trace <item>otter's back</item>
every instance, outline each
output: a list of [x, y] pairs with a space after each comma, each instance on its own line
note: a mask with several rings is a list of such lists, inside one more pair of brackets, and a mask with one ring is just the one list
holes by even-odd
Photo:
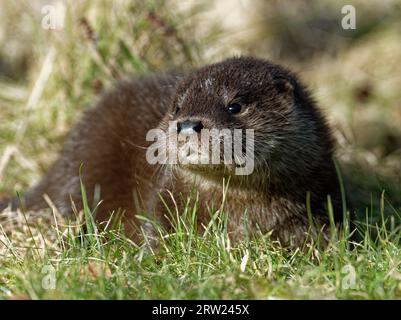
[[[29, 210], [47, 209], [48, 205], [42, 197], [46, 193], [62, 214], [71, 214], [71, 199], [80, 210], [82, 206], [79, 171], [82, 165], [82, 173], [81, 177], [87, 190], [90, 203], [94, 200], [95, 188], [99, 189], [103, 203], [98, 212], [98, 218], [106, 217], [111, 209], [115, 209], [116, 202], [124, 210], [131, 210], [137, 204], [133, 203], [133, 189], [138, 188], [142, 180], [147, 181], [152, 175], [152, 170], [146, 162], [146, 134], [151, 128], [156, 128], [169, 107], [179, 76], [171, 74], [166, 74], [120, 81], [114, 88], [105, 92], [95, 105], [86, 110], [78, 123], [72, 128], [59, 157], [38, 184], [28, 191], [22, 199], [25, 208]], [[0, 201], [0, 211], [11, 202], [13, 210], [20, 206], [20, 201], [14, 198]]]

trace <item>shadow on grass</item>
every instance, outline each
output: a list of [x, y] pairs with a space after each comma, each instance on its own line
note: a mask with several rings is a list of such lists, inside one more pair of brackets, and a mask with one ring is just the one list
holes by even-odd
[[356, 162], [341, 165], [346, 187], [349, 204], [355, 213], [354, 221], [357, 226], [366, 226], [367, 223], [372, 227], [376, 226], [380, 228], [385, 224], [387, 230], [395, 230], [401, 227], [401, 178], [400, 176], [381, 173], [377, 172], [373, 169]]

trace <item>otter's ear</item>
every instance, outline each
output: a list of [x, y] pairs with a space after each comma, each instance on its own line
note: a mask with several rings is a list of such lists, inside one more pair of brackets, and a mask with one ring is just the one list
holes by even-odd
[[287, 94], [291, 94], [294, 90], [294, 87], [292, 83], [288, 80], [284, 78], [280, 77], [275, 77], [272, 82], [274, 86], [279, 93]]

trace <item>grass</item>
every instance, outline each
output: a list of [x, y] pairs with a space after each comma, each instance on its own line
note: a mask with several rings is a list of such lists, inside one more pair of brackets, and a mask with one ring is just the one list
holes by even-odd
[[[215, 299], [253, 298], [261, 299], [306, 298], [331, 299], [401, 299], [401, 248], [400, 244], [401, 184], [401, 134], [399, 130], [401, 98], [399, 88], [401, 84], [399, 21], [393, 17], [379, 28], [357, 36], [357, 40], [348, 40], [344, 50], [338, 49], [336, 55], [321, 53], [307, 61], [285, 60], [306, 80], [330, 119], [338, 145], [337, 157], [350, 195], [356, 206], [361, 243], [349, 246], [346, 233], [334, 233], [332, 242], [326, 250], [312, 246], [299, 251], [282, 248], [262, 234], [235, 244], [230, 243], [226, 233], [224, 212], [216, 212], [206, 230], [198, 230], [194, 223], [196, 215], [196, 193], [183, 212], [170, 211], [174, 232], [155, 226], [160, 240], [158, 249], [153, 249], [146, 244], [137, 245], [125, 238], [118, 224], [95, 226], [91, 218], [92, 207], [88, 205], [70, 221], [59, 216], [49, 201], [49, 212], [0, 212], [0, 299], [83, 299], [87, 298], [102, 299], [206, 298]], [[8, 56], [6, 44], [17, 41], [19, 62], [14, 70], [11, 62], [12, 77], [0, 75], [0, 196], [24, 190], [37, 181], [56, 156], [69, 129], [83, 110], [94, 101], [99, 93], [127, 74], [145, 74], [178, 66], [186, 68], [212, 62], [231, 53], [234, 43], [219, 47], [220, 39], [225, 36], [214, 22], [198, 18], [205, 11], [209, 1], [180, 10], [164, 1], [127, 1], [115, 2], [86, 0], [66, 9], [65, 29], [48, 32], [40, 28], [40, 9], [30, 6], [29, 1], [3, 2], [0, 9], [5, 14], [0, 21], [0, 62]], [[243, 49], [242, 53], [255, 52], [264, 57], [275, 56], [275, 52], [259, 51], [261, 46], [254, 50]]]
[[52, 232], [43, 232], [44, 224], [37, 216], [20, 219], [19, 234], [8, 236], [3, 231], [0, 239], [4, 246], [2, 253], [2, 267], [0, 271], [0, 296], [4, 298], [21, 299], [202, 299], [291, 299], [307, 298], [332, 299], [392, 299], [401, 297], [401, 274], [399, 270], [401, 262], [401, 250], [400, 245], [401, 229], [390, 223], [388, 229], [378, 225], [361, 227], [363, 241], [349, 248], [348, 235], [342, 232], [334, 234], [333, 240], [324, 251], [313, 244], [302, 249], [290, 249], [281, 247], [267, 236], [261, 234], [232, 245], [227, 235], [225, 214], [221, 211], [215, 214], [209, 225], [199, 232], [196, 226], [196, 198], [191, 199], [182, 213], [172, 211], [171, 216], [174, 231], [168, 231], [155, 224], [159, 241], [157, 247], [148, 246], [150, 240], [138, 245], [125, 238], [118, 224], [112, 227], [110, 221], [101, 228], [95, 227], [83, 187], [84, 213], [77, 221], [69, 222], [55, 215], [53, 221], [46, 215], [47, 225], [52, 225]]

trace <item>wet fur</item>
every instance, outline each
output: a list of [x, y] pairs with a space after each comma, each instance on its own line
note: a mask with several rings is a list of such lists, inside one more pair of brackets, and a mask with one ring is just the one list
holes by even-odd
[[[323, 235], [328, 236], [327, 196], [330, 195], [333, 204], [336, 222], [340, 223], [342, 219], [341, 197], [338, 180], [332, 159], [334, 146], [329, 127], [307, 90], [293, 73], [269, 61], [243, 57], [230, 59], [197, 70], [185, 77], [166, 74], [124, 81], [100, 98], [97, 104], [86, 112], [77, 125], [73, 128], [60, 156], [38, 185], [29, 190], [23, 199], [24, 206], [32, 211], [47, 207], [42, 194], [47, 194], [63, 214], [71, 214], [71, 198], [80, 210], [82, 205], [79, 183], [79, 166], [83, 163], [82, 178], [92, 202], [95, 186], [100, 186], [102, 203], [98, 209], [96, 218], [100, 221], [107, 220], [112, 210], [122, 209], [125, 214], [127, 232], [136, 239], [135, 228], [129, 227], [139, 225], [135, 215], [146, 211], [167, 225], [165, 205], [160, 201], [159, 192], [170, 207], [180, 206], [181, 195], [187, 196], [195, 187], [199, 192], [198, 224], [206, 224], [210, 218], [208, 208], [220, 208], [223, 197], [223, 177], [230, 180], [224, 206], [229, 218], [228, 225], [232, 239], [240, 238], [249, 231], [245, 230], [243, 220], [250, 230], [260, 229], [264, 232], [269, 232], [283, 243], [302, 244], [310, 227], [308, 221], [306, 209], [307, 192], [311, 197], [311, 209], [318, 229], [323, 229]], [[168, 120], [200, 119], [206, 128], [255, 129], [255, 172], [249, 176], [235, 176], [226, 171], [212, 170], [204, 172], [186, 167], [165, 165], [149, 165], [144, 157], [149, 143], [145, 139], [147, 131], [157, 127], [167, 131]], [[234, 101], [239, 101], [245, 110], [236, 116], [226, 112], [226, 105]], [[13, 209], [19, 206], [17, 199], [11, 199]], [[11, 201], [6, 200], [0, 205], [0, 209]], [[172, 200], [170, 193], [175, 197], [176, 203]]]

